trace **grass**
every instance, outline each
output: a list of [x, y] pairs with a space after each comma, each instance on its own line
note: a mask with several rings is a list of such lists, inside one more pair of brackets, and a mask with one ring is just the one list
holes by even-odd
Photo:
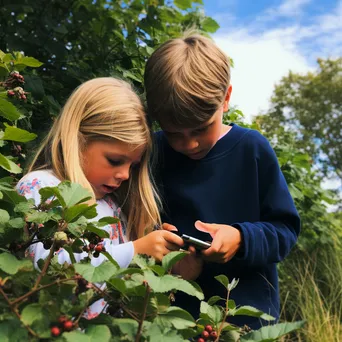
[[311, 256], [300, 254], [294, 255], [283, 264], [281, 271], [281, 295], [283, 306], [282, 315], [282, 319], [287, 321], [306, 320], [306, 325], [302, 330], [286, 337], [281, 341], [286, 342], [338, 342], [342, 341], [342, 252], [334, 249], [328, 249]]

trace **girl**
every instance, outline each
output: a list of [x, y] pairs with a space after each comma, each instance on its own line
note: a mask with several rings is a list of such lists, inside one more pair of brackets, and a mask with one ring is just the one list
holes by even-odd
[[[173, 233], [163, 230], [152, 231], [153, 227], [161, 223], [157, 203], [158, 197], [150, 180], [148, 163], [152, 147], [151, 136], [140, 99], [126, 82], [112, 78], [99, 78], [84, 82], [70, 97], [47, 137], [38, 151], [29, 169], [29, 173], [20, 180], [17, 186], [18, 192], [28, 198], [33, 198], [36, 204], [40, 203], [39, 188], [55, 185], [64, 180], [78, 183], [90, 190], [97, 205], [97, 220], [106, 216], [116, 216], [120, 218], [120, 224], [108, 225], [104, 229], [110, 234], [110, 238], [104, 239], [103, 244], [106, 249], [121, 267], [127, 267], [135, 254], [147, 254], [159, 260], [172, 250], [177, 250], [183, 243], [182, 239]], [[39, 243], [31, 245], [29, 252], [33, 258], [36, 268], [38, 259], [45, 259], [50, 251], [45, 249], [40, 241]], [[61, 248], [58, 253], [58, 263], [71, 262], [68, 252]], [[91, 258], [92, 265], [97, 266], [107, 259], [101, 253], [98, 258]], [[85, 258], [89, 253], [75, 253], [76, 262]], [[150, 232], [144, 236], [145, 231]]]

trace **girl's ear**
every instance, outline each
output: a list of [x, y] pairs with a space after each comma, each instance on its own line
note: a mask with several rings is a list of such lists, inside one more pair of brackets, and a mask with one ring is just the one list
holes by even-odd
[[229, 108], [229, 103], [232, 91], [232, 85], [229, 85], [227, 92], [225, 96], [223, 107], [223, 112], [227, 112]]

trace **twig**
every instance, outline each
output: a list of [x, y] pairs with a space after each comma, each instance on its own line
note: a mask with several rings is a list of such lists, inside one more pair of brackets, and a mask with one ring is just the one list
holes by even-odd
[[33, 290], [37, 289], [38, 285], [39, 285], [42, 278], [45, 274], [47, 270], [54, 253], [55, 249], [55, 241], [53, 241], [53, 243], [50, 249], [49, 255], [45, 261], [43, 268], [41, 272], [38, 276], [37, 280], [33, 288], [31, 289]]
[[147, 282], [145, 283], [146, 289], [146, 291], [144, 301], [144, 305], [143, 312], [141, 318], [139, 322], [138, 332], [137, 333], [135, 342], [139, 342], [142, 334], [142, 329], [144, 320], [145, 320], [147, 308], [149, 298], [151, 290], [151, 289]]
[[[21, 317], [19, 313], [17, 308], [11, 303], [8, 297], [1, 287], [0, 286], [0, 291], [2, 295], [5, 299], [11, 310], [17, 317], [21, 322]], [[23, 323], [23, 324], [25, 327], [29, 332], [32, 336], [39, 337], [29, 326]]]
[[19, 303], [25, 299], [29, 297], [33, 294], [41, 290], [52, 286], [57, 284], [62, 283], [69, 281], [75, 281], [79, 278], [74, 277], [74, 278], [59, 279], [55, 281], [52, 283], [40, 286], [39, 288], [33, 289], [22, 296], [18, 298], [11, 302], [11, 305], [14, 305]]
[[217, 339], [214, 341], [219, 341], [219, 340], [223, 326], [226, 321], [226, 319], [228, 315], [229, 307], [229, 303], [228, 305], [229, 301], [230, 292], [227, 288], [226, 308], [225, 309], [224, 317], [219, 327], [217, 334]]

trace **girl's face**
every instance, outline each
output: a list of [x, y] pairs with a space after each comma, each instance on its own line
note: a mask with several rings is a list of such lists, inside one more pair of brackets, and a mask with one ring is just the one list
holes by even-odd
[[120, 187], [121, 183], [129, 179], [131, 168], [138, 166], [145, 150], [144, 146], [136, 147], [120, 141], [111, 142], [105, 141], [95, 141], [89, 143], [82, 154], [83, 160], [83, 170], [86, 177], [92, 186], [96, 197], [96, 199], [101, 199], [107, 194], [113, 192]]

